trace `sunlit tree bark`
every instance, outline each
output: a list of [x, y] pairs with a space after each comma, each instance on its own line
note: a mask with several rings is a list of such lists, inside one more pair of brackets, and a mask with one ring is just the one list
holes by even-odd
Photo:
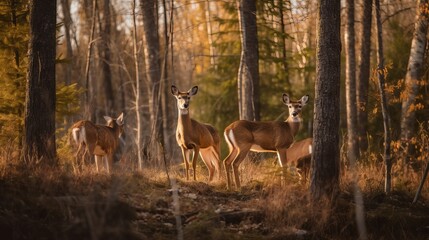
[[354, 14], [354, 0], [346, 0], [346, 11], [347, 19], [345, 36], [346, 68], [346, 96], [347, 104], [346, 102], [347, 118], [347, 156], [349, 161], [353, 162], [357, 159], [359, 154], [358, 150], [357, 125], [357, 116], [356, 93], [356, 66], [355, 41]]
[[407, 73], [405, 77], [405, 89], [401, 96], [402, 100], [401, 127], [401, 138], [406, 148], [407, 155], [411, 155], [414, 151], [411, 140], [416, 134], [416, 100], [419, 88], [419, 82], [423, 76], [425, 55], [427, 40], [429, 10], [428, 1], [426, 0], [419, 0], [417, 6], [417, 10], [414, 33], [412, 41], [411, 48], [407, 70]]

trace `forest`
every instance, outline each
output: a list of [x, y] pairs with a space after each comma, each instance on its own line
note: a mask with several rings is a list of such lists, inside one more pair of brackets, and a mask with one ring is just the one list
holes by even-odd
[[429, 48], [428, 44], [429, 0], [391, 0], [139, 0], [0, 0], [0, 100], [0, 236], [5, 239], [332, 239], [428, 239], [429, 233], [429, 116]]

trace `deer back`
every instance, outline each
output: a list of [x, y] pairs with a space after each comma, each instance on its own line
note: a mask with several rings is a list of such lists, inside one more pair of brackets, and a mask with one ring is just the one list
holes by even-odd
[[237, 144], [250, 144], [255, 145], [265, 150], [275, 151], [280, 148], [286, 148], [290, 146], [293, 142], [294, 137], [291, 131], [290, 125], [286, 122], [277, 122], [273, 121], [269, 122], [256, 122], [244, 120], [240, 120], [233, 123], [226, 128], [225, 131], [228, 134], [232, 134]]
[[311, 154], [312, 138], [306, 138], [306, 139], [299, 141], [295, 142], [291, 147], [287, 149], [287, 157], [289, 162], [293, 162], [297, 164], [299, 159], [305, 158], [312, 155]]

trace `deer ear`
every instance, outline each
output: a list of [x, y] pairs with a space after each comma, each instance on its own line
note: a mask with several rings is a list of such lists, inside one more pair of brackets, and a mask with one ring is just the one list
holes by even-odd
[[174, 85], [171, 86], [171, 91], [172, 95], [177, 96], [179, 92], [178, 88]]
[[198, 91], [198, 86], [195, 86], [191, 88], [188, 92], [189, 95], [192, 96], [196, 95]]
[[116, 123], [119, 125], [123, 125], [123, 114], [122, 112], [116, 120]]
[[290, 103], [290, 99], [288, 95], [289, 94], [283, 93], [282, 100], [285, 105], [289, 104]]
[[112, 118], [108, 116], [104, 116], [104, 118], [106, 121], [107, 122], [112, 121], [110, 120], [114, 120]]
[[300, 100], [302, 105], [306, 105], [308, 103], [309, 99], [309, 95], [307, 95], [303, 96]]

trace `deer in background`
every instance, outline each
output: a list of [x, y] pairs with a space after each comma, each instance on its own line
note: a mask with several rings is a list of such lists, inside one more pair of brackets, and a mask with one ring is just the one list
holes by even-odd
[[304, 180], [306, 180], [309, 173], [311, 163], [312, 149], [312, 143], [313, 139], [311, 138], [307, 138], [293, 143], [287, 150], [287, 154], [288, 162], [293, 163], [296, 167], [296, 168], [300, 169], [303, 174]]
[[214, 173], [216, 172], [218, 178], [220, 178], [220, 138], [215, 128], [208, 124], [200, 123], [190, 117], [189, 111], [190, 101], [191, 97], [197, 94], [198, 90], [197, 86], [192, 87], [188, 92], [181, 92], [176, 86], [172, 85], [171, 90], [172, 95], [176, 97], [178, 112], [178, 120], [176, 132], [176, 139], [178, 144], [182, 151], [183, 159], [185, 165], [186, 179], [189, 180], [189, 163], [190, 153], [193, 149], [192, 167], [194, 180], [196, 180], [196, 166], [197, 160], [199, 153], [209, 172], [209, 181], [213, 181]]
[[[107, 122], [106, 126], [93, 124], [91, 121], [83, 120], [77, 122], [71, 127], [72, 131], [72, 136], [74, 141], [78, 147], [76, 155], [76, 160], [79, 166], [82, 166], [86, 153], [88, 153], [95, 156], [96, 171], [99, 172], [99, 164], [101, 164], [101, 160], [104, 159], [104, 167], [107, 171], [109, 173], [113, 167], [113, 156], [119, 144], [119, 139], [123, 131], [123, 113], [121, 113], [117, 119], [107, 116], [103, 116]], [[83, 157], [79, 160], [80, 154]]]
[[233, 171], [236, 187], [240, 189], [240, 183], [238, 167], [246, 157], [249, 151], [256, 152], [276, 152], [278, 156], [280, 166], [284, 169], [287, 163], [287, 149], [291, 146], [294, 141], [294, 137], [297, 133], [300, 127], [301, 119], [300, 114], [303, 106], [307, 104], [309, 97], [308, 95], [303, 96], [299, 101], [291, 101], [288, 95], [284, 93], [282, 97], [282, 101], [289, 108], [289, 116], [286, 121], [282, 122], [276, 121], [263, 122], [239, 120], [232, 123], [224, 130], [224, 135], [230, 151], [229, 155], [225, 158], [224, 162], [227, 178], [227, 188], [231, 189], [231, 171]]

